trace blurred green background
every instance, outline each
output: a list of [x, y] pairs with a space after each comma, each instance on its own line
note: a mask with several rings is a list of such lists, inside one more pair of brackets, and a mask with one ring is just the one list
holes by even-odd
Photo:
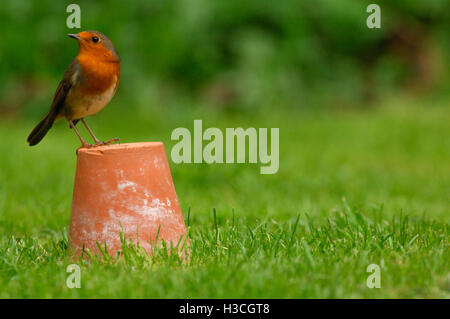
[[272, 111], [281, 107], [306, 109], [326, 106], [335, 108], [351, 106], [366, 107], [384, 98], [401, 93], [438, 96], [447, 98], [450, 80], [448, 70], [450, 39], [449, 0], [414, 1], [402, 0], [382, 1], [381, 6], [382, 29], [368, 29], [366, 25], [366, 7], [372, 1], [343, 0], [292, 1], [182, 0], [85, 1], [17, 0], [3, 2], [0, 11], [0, 114], [12, 116], [19, 114], [38, 118], [43, 114], [65, 69], [77, 52], [77, 44], [64, 36], [73, 30], [66, 28], [66, 6], [71, 3], [81, 4], [82, 19], [81, 24], [82, 30], [99, 30], [111, 37], [122, 59], [122, 79], [118, 96], [130, 109], [134, 107], [152, 108], [185, 99], [213, 108], [242, 110], [267, 108]]

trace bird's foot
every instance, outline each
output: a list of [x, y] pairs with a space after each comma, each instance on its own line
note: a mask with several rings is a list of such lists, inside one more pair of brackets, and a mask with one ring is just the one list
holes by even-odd
[[79, 148], [91, 148], [95, 146], [95, 145], [90, 144], [86, 143], [82, 143], [82, 146]]
[[117, 142], [121, 143], [120, 142], [119, 138], [113, 138], [113, 139], [106, 141], [99, 142], [101, 141], [99, 141], [95, 143], [95, 146], [102, 146], [107, 145]]
[[91, 148], [95, 146], [95, 145], [90, 144], [86, 143], [82, 143], [82, 146], [80, 147], [76, 150], [76, 154], [78, 155], [78, 151], [81, 149], [86, 148]]

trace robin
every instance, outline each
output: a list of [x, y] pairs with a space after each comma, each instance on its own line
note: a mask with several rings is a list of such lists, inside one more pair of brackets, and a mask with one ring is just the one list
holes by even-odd
[[[82, 147], [89, 147], [101, 145], [106, 145], [119, 140], [117, 138], [104, 142], [99, 141], [87, 124], [84, 118], [90, 115], [94, 115], [107, 105], [116, 92], [119, 83], [120, 73], [120, 58], [111, 41], [103, 34], [97, 31], [86, 31], [76, 34], [68, 34], [68, 36], [77, 40], [79, 45], [79, 52], [66, 71], [57, 89], [49, 112], [46, 116], [33, 130], [29, 135], [27, 140], [30, 146], [38, 144], [50, 129], [55, 121], [64, 118], [69, 122], [70, 126], [78, 136], [82, 144]], [[86, 143], [83, 139], [75, 126], [78, 121], [82, 122], [94, 140], [95, 144], [93, 145]]]

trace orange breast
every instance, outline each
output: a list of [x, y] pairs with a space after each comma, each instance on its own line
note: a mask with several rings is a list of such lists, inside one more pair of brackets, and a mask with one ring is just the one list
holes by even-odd
[[85, 94], [92, 95], [100, 94], [109, 89], [115, 84], [114, 93], [117, 89], [120, 77], [120, 62], [103, 61], [100, 57], [89, 55], [78, 55], [77, 58], [80, 64], [82, 72], [81, 77], [81, 81], [79, 87]]
[[78, 54], [77, 59], [80, 64], [81, 70], [80, 82], [70, 90], [65, 100], [64, 116], [68, 119], [78, 119], [95, 114], [100, 111], [103, 107], [107, 105], [116, 92], [118, 86], [120, 75], [120, 62], [108, 60], [97, 56], [89, 54]]

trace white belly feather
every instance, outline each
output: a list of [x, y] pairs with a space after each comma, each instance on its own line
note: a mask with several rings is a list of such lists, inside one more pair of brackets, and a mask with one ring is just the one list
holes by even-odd
[[107, 105], [114, 95], [117, 83], [117, 77], [116, 77], [113, 85], [102, 93], [94, 96], [85, 95], [83, 96], [74, 96], [69, 94], [66, 100], [66, 104], [70, 107], [71, 113], [70, 115], [71, 119], [79, 119], [87, 116], [96, 114]]

